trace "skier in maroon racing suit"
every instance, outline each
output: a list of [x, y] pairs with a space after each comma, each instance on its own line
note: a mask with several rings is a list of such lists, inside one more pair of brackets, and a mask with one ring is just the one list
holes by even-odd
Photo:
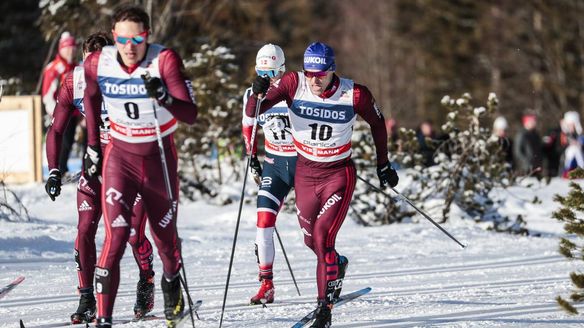
[[[142, 197], [154, 240], [163, 265], [163, 275], [161, 280], [167, 324], [172, 328], [182, 315], [185, 304], [180, 283], [180, 248], [176, 227], [176, 210], [178, 202], [177, 156], [173, 138], [179, 120], [192, 125], [196, 120], [197, 110], [190, 87], [182, 72], [182, 61], [177, 53], [160, 45], [148, 43], [149, 27], [149, 15], [139, 7], [123, 7], [114, 13], [112, 31], [116, 47], [106, 47], [88, 57], [84, 65], [86, 82], [84, 103], [87, 115], [88, 147], [84, 162], [84, 170], [91, 176], [102, 174], [103, 182], [102, 206], [106, 225], [106, 236], [96, 269], [96, 283], [98, 306], [97, 327], [110, 327], [112, 323], [112, 313], [120, 278], [119, 263], [130, 234], [132, 208], [138, 192]], [[111, 141], [106, 147], [103, 157], [103, 172], [101, 168], [102, 156], [99, 145], [99, 121], [100, 107], [102, 100], [107, 108], [111, 125], [110, 129]], [[172, 195], [167, 195], [160, 152], [155, 127], [155, 118], [159, 123]], [[151, 75], [151, 79], [143, 80], [142, 75]], [[168, 197], [173, 199], [172, 210]]]
[[[82, 174], [77, 187], [78, 230], [75, 242], [75, 258], [78, 274], [80, 299], [78, 308], [71, 316], [71, 323], [76, 324], [86, 322], [91, 322], [95, 319], [96, 307], [93, 284], [96, 259], [95, 237], [101, 215], [101, 183], [97, 177], [89, 179]], [[85, 113], [82, 104], [83, 91], [85, 86], [83, 66], [79, 66], [65, 77], [58, 94], [57, 104], [53, 112], [53, 118], [47, 134], [46, 148], [49, 170], [49, 176], [45, 188], [49, 196], [53, 201], [59, 196], [61, 187], [61, 173], [59, 169], [60, 152], [64, 133], [68, 124], [76, 112]], [[145, 229], [146, 219], [141, 201], [138, 197], [133, 211], [132, 234], [129, 241], [136, 261], [140, 271], [140, 279], [137, 285], [137, 296], [134, 310], [137, 317], [141, 317], [152, 310], [154, 303], [154, 295], [152, 245], [145, 235]], [[89, 36], [83, 43], [83, 54], [85, 60], [92, 52], [101, 50], [105, 45], [113, 45], [113, 41], [105, 33], [99, 32]], [[109, 141], [109, 131], [105, 125], [101, 132], [101, 145], [103, 150]], [[103, 110], [102, 119], [107, 121], [107, 112]]]
[[357, 113], [370, 124], [376, 148], [378, 175], [382, 187], [386, 185], [393, 187], [398, 184], [398, 175], [389, 162], [387, 155], [387, 134], [382, 113], [378, 109], [370, 92], [365, 86], [357, 84], [350, 80], [338, 77], [335, 73], [334, 54], [332, 48], [323, 43], [317, 42], [310, 44], [304, 54], [304, 72], [287, 72], [276, 86], [270, 87], [269, 79], [258, 76], [252, 86], [254, 96], [250, 97], [246, 106], [246, 115], [254, 116], [258, 95], [265, 95], [260, 110], [261, 114], [282, 100], [287, 102], [295, 147], [298, 153], [295, 185], [298, 220], [305, 237], [305, 244], [317, 254], [317, 272], [318, 302], [315, 321], [311, 327], [331, 327], [331, 310], [334, 302], [339, 295], [348, 261], [346, 257], [339, 255], [335, 249], [336, 236], [348, 211], [356, 181], [356, 171], [351, 156], [351, 137]]

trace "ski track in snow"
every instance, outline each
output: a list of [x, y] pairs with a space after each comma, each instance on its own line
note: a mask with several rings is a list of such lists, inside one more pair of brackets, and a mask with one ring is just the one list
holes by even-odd
[[[452, 212], [453, 219], [443, 227], [469, 247], [462, 249], [422, 218], [419, 223], [364, 228], [347, 219], [338, 235], [336, 248], [350, 260], [343, 291], [349, 292], [368, 286], [374, 288], [369, 294], [333, 310], [333, 327], [584, 327], [584, 318], [568, 315], [561, 311], [553, 299], [558, 295], [567, 296], [571, 289], [568, 273], [578, 269], [580, 263], [568, 261], [557, 253], [561, 224], [550, 218], [555, 206], [551, 199], [554, 193], [567, 191], [567, 183], [559, 180], [546, 187], [519, 191], [523, 198], [529, 199], [536, 195], [544, 202], [538, 206], [515, 199], [509, 199], [502, 211], [509, 215], [523, 214], [529, 229], [532, 222], [543, 237], [516, 236], [485, 231], [469, 221], [456, 219], [457, 211]], [[16, 188], [35, 220], [28, 223], [0, 222], [0, 285], [5, 285], [21, 274], [27, 279], [0, 301], [0, 327], [18, 327], [18, 320], [22, 319], [27, 327], [42, 326], [61, 327], [77, 307], [78, 297], [76, 293], [77, 278], [72, 253], [76, 229], [75, 192], [73, 185], [65, 186], [61, 197], [55, 202], [49, 201], [40, 185], [29, 185]], [[315, 256], [303, 244], [303, 237], [293, 213], [279, 216], [278, 226], [302, 295], [298, 296], [277, 242], [275, 267], [276, 303], [263, 307], [246, 305], [259, 286], [254, 251], [255, 227], [255, 209], [252, 201], [244, 206], [224, 319], [223, 327], [290, 327], [316, 305]], [[218, 327], [237, 212], [237, 203], [222, 207], [197, 202], [181, 204], [179, 211], [179, 232], [183, 240], [184, 258], [192, 299], [203, 299], [196, 327]], [[121, 281], [114, 311], [114, 320], [131, 318], [138, 277], [136, 263], [127, 247], [121, 266]], [[115, 326], [126, 327], [165, 327], [163, 320], [155, 320]], [[162, 316], [162, 295], [157, 282], [154, 315]], [[155, 258], [156, 281], [161, 278], [161, 262]], [[99, 227], [97, 244], [99, 248], [103, 240], [103, 227]], [[231, 193], [237, 194], [235, 186]]]

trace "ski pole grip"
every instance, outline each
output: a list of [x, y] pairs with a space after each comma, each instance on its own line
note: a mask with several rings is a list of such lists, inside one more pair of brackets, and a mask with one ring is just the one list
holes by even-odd
[[146, 73], [141, 75], [141, 77], [143, 80], [145, 82], [149, 81], [151, 78], [151, 76], [149, 72], [147, 71]]

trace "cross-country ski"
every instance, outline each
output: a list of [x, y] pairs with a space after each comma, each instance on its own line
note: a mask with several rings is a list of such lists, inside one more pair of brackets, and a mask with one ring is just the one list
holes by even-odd
[[[360, 290], [343, 295], [340, 296], [337, 300], [333, 302], [335, 308], [342, 305], [368, 293], [372, 290], [368, 287]], [[316, 310], [313, 310], [291, 327], [294, 328], [302, 328], [313, 320], [316, 312]]]
[[24, 276], [19, 276], [13, 281], [9, 284], [5, 286], [0, 288], [0, 299], [2, 299], [4, 297], [17, 286], [26, 279], [25, 278]]

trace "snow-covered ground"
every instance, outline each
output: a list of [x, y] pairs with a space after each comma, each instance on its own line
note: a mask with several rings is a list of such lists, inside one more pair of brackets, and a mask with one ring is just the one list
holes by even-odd
[[[337, 249], [349, 258], [350, 263], [343, 290], [347, 292], [369, 286], [374, 289], [368, 295], [333, 310], [333, 327], [584, 327], [584, 317], [564, 314], [553, 300], [558, 295], [567, 295], [571, 288], [568, 273], [581, 267], [581, 261], [569, 262], [558, 254], [558, 242], [562, 232], [561, 224], [550, 218], [557, 205], [552, 199], [555, 193], [566, 193], [569, 187], [565, 181], [555, 179], [550, 186], [537, 185], [531, 188], [516, 187], [509, 192], [499, 191], [506, 202], [502, 212], [509, 215], [522, 214], [533, 232], [542, 233], [541, 237], [519, 236], [489, 232], [466, 220], [457, 219], [461, 214], [454, 209], [451, 221], [443, 227], [469, 247], [462, 249], [423, 218], [417, 223], [365, 228], [347, 219], [337, 238]], [[0, 302], [0, 327], [18, 327], [19, 318], [29, 327], [44, 325], [59, 327], [68, 320], [78, 301], [76, 291], [77, 281], [72, 252], [76, 229], [75, 188], [71, 185], [65, 186], [62, 195], [54, 203], [46, 196], [42, 185], [14, 186], [35, 219], [28, 223], [12, 223], [0, 221], [0, 285], [5, 285], [21, 274], [27, 279]], [[255, 221], [255, 201], [251, 200], [244, 206], [223, 327], [289, 327], [315, 306], [315, 257], [305, 245], [294, 214], [282, 214], [278, 221], [278, 226], [303, 296], [298, 296], [278, 245], [275, 267], [276, 302], [266, 308], [246, 305], [258, 288], [256, 260], [254, 255]], [[184, 257], [192, 298], [204, 300], [197, 327], [218, 327], [225, 283], [237, 215], [237, 203], [222, 207], [200, 202], [181, 204], [179, 211], [179, 232], [184, 241]], [[122, 277], [114, 314], [116, 319], [131, 318], [138, 270], [128, 249], [122, 262]], [[162, 320], [127, 324], [128, 327], [164, 327]], [[162, 295], [157, 285], [155, 315], [162, 315]], [[224, 191], [237, 196], [240, 186], [234, 185]], [[528, 203], [537, 195], [544, 203], [536, 205]], [[103, 241], [103, 227], [98, 233], [98, 245]], [[156, 259], [156, 272], [161, 273], [160, 261]]]

